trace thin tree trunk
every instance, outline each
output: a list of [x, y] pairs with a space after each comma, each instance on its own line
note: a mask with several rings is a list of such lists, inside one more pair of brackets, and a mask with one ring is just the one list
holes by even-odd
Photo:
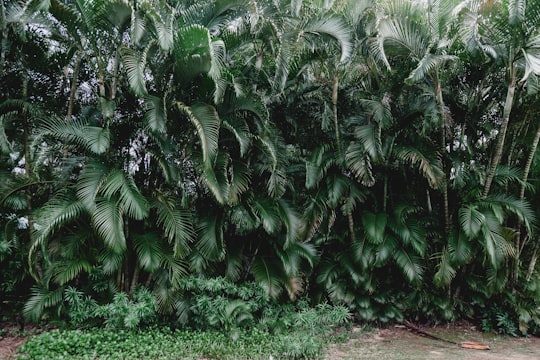
[[8, 43], [7, 32], [6, 15], [4, 1], [0, 0], [0, 20], [2, 28], [1, 27], [2, 36], [0, 42], [0, 74], [4, 73], [5, 60], [6, 56], [6, 50]]
[[[520, 190], [519, 199], [522, 200], [525, 198], [526, 182], [527, 184], [528, 177], [536, 152], [540, 138], [540, 123], [539, 121], [538, 126], [525, 166]], [[525, 246], [525, 240], [522, 241], [521, 226], [521, 221], [519, 221], [517, 227], [516, 241], [515, 245], [516, 251], [516, 256], [514, 266], [514, 274], [513, 278], [515, 283], [517, 283], [519, 276], [519, 268], [521, 264], [521, 254]], [[531, 263], [534, 261], [533, 270], [536, 262], [536, 257], [537, 247], [535, 247], [533, 259], [531, 259]], [[529, 272], [531, 271], [529, 268]]]
[[332, 94], [333, 116], [335, 133], [336, 145], [339, 159], [340, 167], [342, 166], [344, 158], [343, 157], [342, 146], [341, 142], [339, 125], [338, 118], [338, 109], [337, 105], [338, 101], [339, 79], [338, 74], [335, 74], [333, 81]]
[[70, 121], [73, 114], [73, 110], [76, 92], [78, 87], [78, 77], [83, 56], [82, 52], [78, 52], [76, 57], [73, 75], [70, 87], [70, 92], [68, 100], [68, 105], [66, 117], [66, 121]]
[[491, 164], [484, 188], [482, 197], [485, 199], [488, 195], [490, 191], [492, 183], [497, 167], [501, 161], [503, 149], [511, 112], [513, 106], [516, 84], [516, 72], [515, 65], [512, 65], [510, 69], [510, 82], [508, 86], [506, 99], [503, 111], [503, 117], [494, 155]]
[[[437, 72], [434, 76], [434, 81], [436, 85], [436, 93], [437, 101], [439, 108], [440, 115], [442, 120], [441, 129], [441, 141], [440, 145], [442, 154], [446, 153], [446, 128], [448, 121], [447, 115], [445, 110], [445, 106], [441, 86]], [[443, 156], [442, 163], [442, 167], [443, 173], [445, 177], [442, 184], [443, 206], [444, 226], [445, 236], [448, 236], [451, 226], [449, 210], [449, 202], [447, 182], [446, 175], [446, 169], [445, 162]]]

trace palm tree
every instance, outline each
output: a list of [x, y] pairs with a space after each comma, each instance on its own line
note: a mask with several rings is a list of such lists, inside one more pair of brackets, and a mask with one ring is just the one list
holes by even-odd
[[507, 132], [518, 86], [523, 86], [530, 77], [540, 74], [539, 36], [536, 25], [540, 19], [540, 11], [537, 2], [514, 0], [496, 1], [498, 2], [468, 1], [462, 2], [454, 11], [461, 14], [462, 23], [459, 32], [460, 36], [468, 51], [481, 52], [500, 66], [501, 72], [505, 74], [506, 93], [499, 132], [487, 175], [482, 194], [484, 198], [488, 196], [497, 168], [501, 161]]

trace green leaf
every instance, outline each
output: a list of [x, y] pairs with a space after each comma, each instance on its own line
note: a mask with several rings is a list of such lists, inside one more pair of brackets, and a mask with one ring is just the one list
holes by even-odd
[[123, 63], [127, 73], [127, 76], [130, 87], [134, 94], [138, 96], [143, 96], [147, 94], [145, 71], [148, 51], [152, 43], [150, 42], [140, 55], [134, 50], [123, 45], [120, 49]]
[[475, 238], [479, 233], [482, 227], [485, 222], [485, 215], [478, 211], [476, 205], [466, 205], [458, 210], [461, 227], [466, 235], [470, 238]]
[[190, 107], [182, 103], [177, 103], [178, 107], [187, 115], [195, 127], [199, 138], [204, 163], [206, 167], [212, 167], [212, 163], [217, 154], [219, 133], [221, 121], [217, 112], [213, 106], [206, 104], [196, 104]]
[[370, 242], [374, 244], [381, 244], [385, 237], [388, 218], [387, 214], [381, 213], [377, 214], [369, 212], [365, 212], [362, 216], [362, 223], [367, 237]]
[[410, 283], [420, 283], [422, 279], [423, 269], [419, 258], [414, 255], [408, 253], [405, 249], [401, 248], [397, 248], [393, 255], [393, 257], [406, 278]]
[[175, 199], [159, 197], [154, 201], [153, 205], [157, 210], [158, 219], [157, 224], [162, 227], [169, 242], [173, 244], [174, 252], [175, 256], [184, 257], [189, 253], [190, 249], [189, 245], [194, 239], [196, 235], [193, 226], [192, 213], [187, 210], [178, 208], [174, 200]]
[[257, 257], [253, 263], [252, 270], [256, 281], [261, 284], [268, 296], [272, 298], [277, 298], [282, 291], [283, 279], [284, 276], [283, 271], [275, 261], [261, 257]]
[[162, 258], [163, 256], [161, 247], [159, 243], [159, 237], [154, 233], [147, 233], [145, 234], [135, 234], [133, 237], [135, 249], [137, 253], [138, 261], [142, 269], [149, 272], [153, 272], [157, 270], [161, 264]]
[[99, 235], [108, 247], [113, 251], [117, 253], [122, 253], [127, 249], [125, 236], [123, 228], [124, 224], [122, 213], [122, 209], [118, 201], [113, 198], [109, 199], [97, 199], [95, 209], [92, 215], [92, 221]]

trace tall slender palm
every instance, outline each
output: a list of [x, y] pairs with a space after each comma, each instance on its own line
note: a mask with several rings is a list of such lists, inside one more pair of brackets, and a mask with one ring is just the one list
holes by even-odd
[[488, 197], [497, 168], [501, 161], [512, 110], [515, 102], [516, 92], [531, 76], [536, 76], [540, 74], [540, 36], [537, 25], [540, 20], [540, 11], [539, 4], [533, 1], [513, 0], [495, 1], [497, 2], [473, 1], [464, 1], [455, 9], [463, 17], [459, 32], [462, 40], [469, 51], [482, 52], [500, 66], [505, 75], [506, 93], [497, 140], [489, 167], [483, 191], [483, 196]]

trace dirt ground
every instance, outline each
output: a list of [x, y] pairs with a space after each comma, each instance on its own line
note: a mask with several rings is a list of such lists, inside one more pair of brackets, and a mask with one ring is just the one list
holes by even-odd
[[[397, 327], [365, 331], [360, 329], [353, 329], [350, 340], [345, 343], [332, 345], [327, 353], [325, 360], [358, 360], [362, 359], [383, 360], [426, 360], [431, 359], [458, 360], [540, 360], [540, 338], [535, 337], [517, 338], [478, 332], [472, 327], [458, 326], [460, 327], [423, 327], [422, 330], [439, 337], [457, 343], [453, 344], [447, 342], [426, 337], [405, 327]], [[465, 342], [473, 342], [489, 346], [490, 350], [478, 350], [462, 348], [459, 344]]]

